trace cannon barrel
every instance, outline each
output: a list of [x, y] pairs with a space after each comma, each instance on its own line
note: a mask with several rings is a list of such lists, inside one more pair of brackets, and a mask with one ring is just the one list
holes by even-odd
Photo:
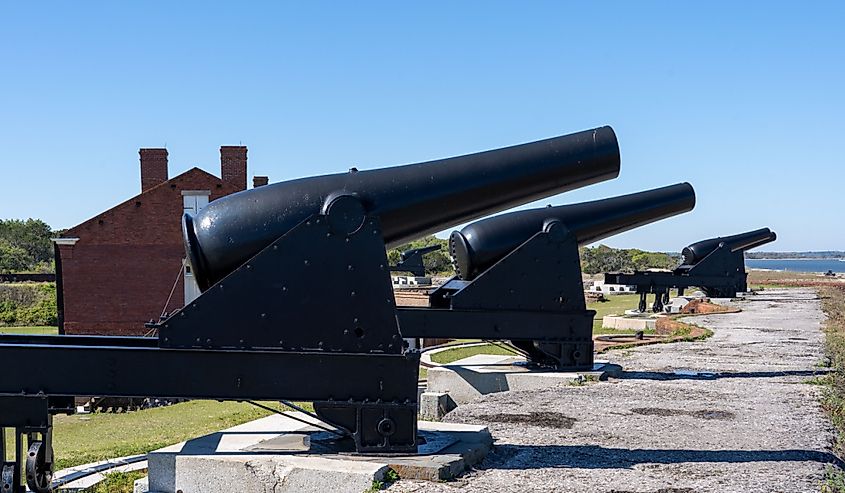
[[606, 199], [575, 204], [518, 211], [480, 220], [452, 233], [450, 237], [450, 250], [458, 277], [468, 281], [486, 269], [544, 228], [547, 222], [557, 220], [564, 224], [575, 237], [579, 244], [587, 244], [665, 218], [692, 210], [695, 204], [695, 192], [688, 182]]
[[730, 236], [714, 238], [700, 241], [692, 244], [686, 247], [682, 250], [683, 265], [693, 265], [714, 251], [723, 243], [730, 248], [732, 252], [747, 250], [776, 240], [776, 234], [768, 228], [760, 229]]
[[233, 194], [211, 202], [194, 217], [183, 216], [183, 232], [188, 258], [200, 288], [206, 289], [311, 215], [322, 211], [327, 202], [340, 195], [356, 196], [366, 212], [379, 217], [386, 247], [396, 246], [422, 236], [539, 199], [618, 176], [620, 161], [617, 139], [612, 129], [606, 126], [564, 136], [473, 154], [415, 164], [363, 171], [353, 169], [348, 172], [282, 182]]

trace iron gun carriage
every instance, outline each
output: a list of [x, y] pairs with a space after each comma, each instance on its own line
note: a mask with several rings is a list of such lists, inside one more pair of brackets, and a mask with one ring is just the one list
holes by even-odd
[[639, 311], [645, 312], [647, 308], [647, 295], [653, 293], [656, 297], [651, 309], [655, 312], [662, 311], [672, 289], [677, 289], [679, 296], [683, 296], [685, 289], [694, 286], [701, 288], [707, 296], [733, 298], [739, 293], [747, 291], [747, 274], [745, 270], [744, 251], [775, 241], [777, 237], [768, 227], [756, 230], [730, 236], [713, 238], [694, 243], [684, 248], [681, 253], [681, 264], [671, 272], [647, 271], [636, 271], [632, 273], [624, 273], [618, 272], [605, 274], [605, 283], [612, 284], [634, 285], [640, 297]]
[[412, 325], [395, 306], [385, 248], [546, 197], [618, 176], [619, 151], [615, 135], [608, 126], [565, 136], [491, 151], [412, 165], [307, 178], [265, 186], [218, 199], [193, 216], [183, 218], [186, 253], [203, 294], [155, 325], [156, 337], [0, 335], [0, 429], [12, 428], [17, 440], [13, 460], [2, 463], [2, 491], [23, 492], [23, 480], [37, 493], [49, 491], [54, 460], [52, 448], [52, 415], [73, 412], [73, 396], [157, 397], [229, 400], [290, 400], [314, 402], [316, 414], [352, 442], [359, 453], [399, 453], [416, 451], [417, 388], [419, 353], [403, 344], [404, 324]]
[[695, 203], [695, 193], [689, 184], [683, 183], [647, 191], [583, 203], [510, 212], [478, 221], [452, 233], [449, 242], [456, 273], [454, 277], [430, 294], [430, 309], [402, 308], [399, 312], [403, 333], [411, 337], [462, 338], [509, 341], [533, 364], [561, 370], [580, 370], [593, 368], [593, 349], [592, 330], [595, 311], [587, 310], [584, 297], [578, 247], [646, 224], [691, 210]]

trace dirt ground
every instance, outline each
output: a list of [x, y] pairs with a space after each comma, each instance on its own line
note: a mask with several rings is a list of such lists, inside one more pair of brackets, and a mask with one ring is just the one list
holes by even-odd
[[705, 315], [685, 320], [712, 329], [715, 335], [704, 341], [646, 346], [608, 352], [607, 358], [625, 368], [621, 378], [583, 385], [552, 388], [539, 392], [510, 392], [487, 395], [448, 414], [445, 421], [488, 424], [496, 440], [495, 449], [478, 469], [453, 482], [437, 483], [400, 480], [388, 489], [392, 492], [480, 492], [541, 491], [615, 493], [818, 492], [827, 467], [838, 462], [829, 451], [833, 433], [818, 404], [819, 387], [811, 383], [814, 376], [825, 371], [821, 366], [823, 335], [820, 329], [823, 317], [815, 291], [809, 288], [769, 289], [734, 304], [742, 309], [740, 313]]

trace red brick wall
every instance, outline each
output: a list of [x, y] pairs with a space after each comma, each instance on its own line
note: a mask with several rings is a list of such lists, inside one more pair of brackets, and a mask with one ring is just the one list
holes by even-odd
[[245, 190], [247, 183], [247, 146], [221, 146], [220, 150], [221, 156], [221, 177], [223, 181], [234, 186], [238, 190]]
[[[83, 245], [82, 240], [73, 247], [72, 259], [63, 257], [64, 331], [69, 334], [141, 335], [145, 333], [144, 322], [151, 319], [158, 320], [181, 265], [182, 249], [180, 245], [117, 245], [95, 244]], [[168, 309], [172, 310], [183, 305], [183, 286], [180, 280]]]
[[181, 235], [182, 190], [210, 190], [210, 200], [238, 191], [235, 186], [201, 170], [194, 168], [131, 199], [69, 230], [64, 236], [80, 238], [74, 246], [61, 245], [59, 249], [62, 261], [62, 281], [64, 305], [64, 329], [67, 334], [141, 335], [148, 331], [143, 324], [151, 319], [158, 319], [178, 274], [179, 280], [167, 309], [168, 313], [184, 304], [184, 289], [180, 272], [184, 251]]
[[168, 153], [167, 149], [161, 148], [148, 148], [139, 150], [140, 159], [141, 181], [142, 192], [150, 189], [168, 180]]

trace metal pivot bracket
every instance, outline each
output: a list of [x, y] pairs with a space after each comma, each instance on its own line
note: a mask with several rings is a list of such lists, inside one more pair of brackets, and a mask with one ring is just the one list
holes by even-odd
[[[363, 453], [409, 451], [416, 450], [416, 378], [418, 371], [419, 353], [405, 351], [397, 322], [394, 298], [382, 232], [377, 217], [367, 215], [361, 201], [348, 194], [328, 198], [321, 214], [314, 214], [284, 234], [204, 292], [201, 296], [166, 320], [160, 328], [160, 345], [164, 348], [283, 352], [342, 355], [370, 363], [371, 369], [355, 378], [380, 381], [379, 386], [359, 391], [347, 399], [329, 400], [340, 392], [333, 392], [320, 396], [327, 401], [315, 407], [323, 419], [350, 432], [355, 440], [356, 451]], [[319, 370], [336, 375], [347, 375], [352, 367], [332, 363], [338, 359], [325, 357]], [[381, 403], [384, 388], [401, 386], [406, 401]], [[387, 372], [381, 360], [387, 356], [403, 359], [402, 372]], [[374, 422], [375, 413], [382, 417]]]
[[735, 297], [737, 293], [747, 291], [747, 274], [744, 267], [744, 251], [740, 250], [733, 252], [726, 244], [722, 243], [713, 251], [686, 271], [690, 277], [715, 278], [724, 279], [719, 283], [702, 283], [702, 288], [709, 297]]
[[[525, 318], [547, 318], [541, 334], [534, 333], [529, 337], [520, 330], [519, 324], [501, 324], [514, 328], [507, 331], [495, 326], [491, 331], [486, 325], [478, 331], [477, 338], [508, 340], [527, 353], [531, 362], [560, 369], [592, 369], [593, 359], [592, 325], [595, 312], [587, 309], [584, 300], [577, 240], [560, 221], [549, 221], [544, 228], [471, 281], [451, 280], [430, 295], [431, 307], [448, 307], [453, 311], [488, 311], [492, 314], [505, 313], [518, 319], [521, 312]], [[566, 325], [560, 325], [561, 315], [568, 315]], [[459, 331], [466, 337], [466, 330]]]
[[363, 209], [356, 211], [357, 199], [342, 195], [327, 206], [326, 213], [313, 215], [283, 235], [164, 322], [160, 328], [160, 347], [177, 348], [217, 348], [299, 351], [335, 351], [349, 353], [379, 353], [402, 354], [402, 341], [395, 317], [395, 305], [386, 254], [377, 217], [363, 215]]
[[439, 245], [429, 245], [431, 246], [408, 250], [401, 252], [399, 261], [396, 266], [391, 266], [389, 270], [396, 272], [409, 272], [418, 277], [425, 276], [425, 266], [423, 260], [424, 255], [438, 250], [442, 247]]
[[354, 441], [356, 451], [360, 453], [416, 453], [417, 441], [417, 404], [413, 402], [376, 402], [360, 401], [352, 402], [320, 401], [314, 403], [315, 412], [323, 419], [349, 432]]

